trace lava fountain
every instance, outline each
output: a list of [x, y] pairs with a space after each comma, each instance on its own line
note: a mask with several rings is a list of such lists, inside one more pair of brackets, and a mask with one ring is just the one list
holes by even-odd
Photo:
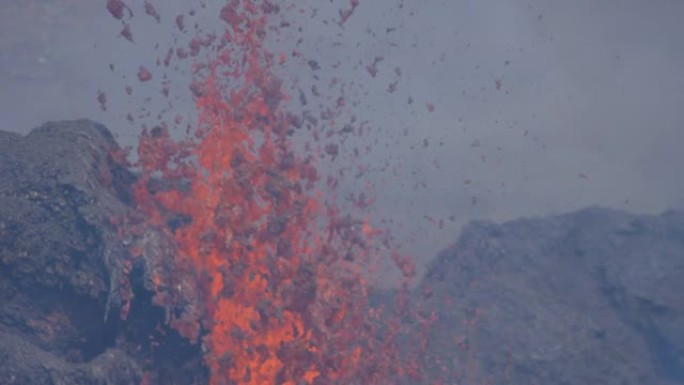
[[[139, 140], [137, 168], [142, 172], [134, 187], [138, 229], [152, 229], [168, 242], [152, 242], [148, 233], [132, 248], [133, 254], [145, 259], [155, 293], [154, 302], [167, 309], [167, 321], [184, 337], [202, 344], [211, 385], [384, 384], [406, 374], [396, 340], [399, 326], [369, 304], [369, 286], [363, 274], [377, 256], [379, 233], [366, 219], [346, 215], [327, 194], [315, 153], [298, 153], [291, 142], [293, 115], [286, 112], [282, 102], [289, 99], [273, 68], [287, 59], [266, 50], [265, 39], [269, 32], [269, 17], [279, 9], [268, 1], [229, 0], [219, 15], [227, 26], [224, 35], [209, 43], [216, 48], [208, 62], [195, 65], [193, 91], [199, 118], [189, 139], [175, 141], [164, 124], [143, 132]], [[407, 279], [415, 274], [410, 261], [403, 258], [394, 258]], [[109, 1], [114, 10], [124, 9], [119, 1]]]

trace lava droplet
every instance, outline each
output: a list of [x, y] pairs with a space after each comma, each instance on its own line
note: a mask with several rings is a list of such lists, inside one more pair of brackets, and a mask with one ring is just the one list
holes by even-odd
[[139, 70], [137, 75], [139, 80], [142, 82], [144, 82], [148, 81], [152, 79], [152, 75], [150, 71], [145, 68], [144, 66], [140, 66]]
[[108, 10], [112, 15], [114, 17], [119, 20], [123, 19], [124, 14], [124, 10], [128, 10], [130, 16], [134, 16], [131, 10], [128, 6], [124, 4], [122, 0], [108, 0], [106, 6]]

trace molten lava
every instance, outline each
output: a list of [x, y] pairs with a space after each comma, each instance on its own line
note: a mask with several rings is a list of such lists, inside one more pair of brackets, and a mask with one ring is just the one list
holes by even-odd
[[[135, 186], [135, 199], [147, 225], [172, 239], [172, 245], [157, 264], [149, 262], [157, 303], [167, 308], [169, 321], [184, 337], [202, 342], [211, 384], [271, 385], [276, 384], [376, 384], [389, 382], [393, 372], [399, 373], [399, 356], [390, 331], [379, 327], [380, 310], [369, 307], [367, 287], [362, 275], [373, 250], [375, 232], [367, 222], [342, 215], [337, 207], [325, 201], [326, 192], [322, 190], [315, 158], [296, 154], [289, 140], [291, 115], [284, 112], [281, 102], [287, 98], [272, 68], [285, 60], [282, 55], [276, 58], [263, 47], [272, 8], [250, 0], [230, 0], [220, 13], [228, 28], [218, 44], [216, 55], [207, 65], [197, 67], [193, 90], [199, 115], [194, 140], [174, 141], [163, 125], [142, 133], [138, 149], [141, 176]], [[396, 258], [406, 276], [414, 274], [413, 266], [406, 259]], [[122, 6], [110, 0], [110, 10], [117, 17], [124, 14]]]

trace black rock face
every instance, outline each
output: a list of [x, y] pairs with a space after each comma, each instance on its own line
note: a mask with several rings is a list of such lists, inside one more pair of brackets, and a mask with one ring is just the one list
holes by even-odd
[[[167, 337], [155, 340], [156, 350], [151, 351], [150, 338], [155, 336], [157, 325], [164, 320], [163, 309], [152, 306], [150, 293], [145, 291], [141, 279], [133, 283], [136, 294], [128, 320], [124, 322], [118, 317], [121, 304], [119, 284], [127, 251], [111, 219], [125, 214], [131, 202], [129, 188], [136, 176], [113, 160], [112, 155], [119, 147], [105, 127], [90, 121], [80, 121], [47, 123], [25, 136], [0, 131], [0, 384], [139, 384], [144, 377], [143, 366], [156, 358], [172, 368], [163, 383], [194, 383], [180, 372], [189, 355], [194, 355], [196, 377], [201, 377], [199, 346], [191, 347], [169, 329]], [[164, 378], [163, 374], [151, 370], [155, 378]], [[170, 345], [177, 351], [169, 356]]]
[[424, 315], [434, 311], [438, 320], [429, 332], [430, 349], [433, 353], [428, 365], [435, 370], [442, 368], [453, 379], [458, 378], [467, 383], [474, 381], [508, 384], [683, 384], [684, 378], [684, 213], [672, 211], [657, 215], [636, 215], [600, 208], [590, 208], [575, 213], [544, 218], [518, 220], [499, 225], [481, 222], [466, 227], [456, 245], [442, 253], [433, 263], [416, 295], [415, 301]]
[[113, 341], [115, 337], [113, 324], [105, 322], [106, 305], [110, 296], [112, 274], [116, 271], [115, 254], [123, 252], [114, 239], [114, 232], [108, 222], [108, 216], [126, 209], [112, 186], [116, 167], [108, 157], [110, 151], [119, 148], [110, 134], [103, 126], [87, 121], [47, 123], [25, 137], [0, 131], [0, 358], [0, 383], [33, 384], [63, 383], [82, 384], [100, 383], [126, 384], [138, 381], [142, 374], [140, 365], [114, 348]]

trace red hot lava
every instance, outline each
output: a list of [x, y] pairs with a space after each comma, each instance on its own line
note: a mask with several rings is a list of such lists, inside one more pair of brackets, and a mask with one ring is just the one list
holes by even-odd
[[[148, 264], [156, 292], [155, 302], [169, 309], [183, 309], [169, 312], [170, 323], [185, 337], [202, 342], [212, 385], [380, 384], [393, 382], [391, 377], [404, 373], [391, 329], [380, 325], [380, 311], [368, 305], [368, 287], [362, 272], [375, 250], [377, 232], [365, 221], [343, 217], [337, 207], [326, 204], [314, 160], [296, 155], [288, 137], [292, 117], [280, 107], [285, 95], [272, 67], [279, 61], [263, 46], [272, 9], [252, 0], [229, 0], [220, 15], [228, 27], [219, 42], [215, 58], [206, 63], [193, 85], [199, 117], [192, 140], [174, 141], [163, 126], [143, 132], [138, 149], [141, 177], [135, 187], [135, 199], [147, 225], [173, 239], [173, 247], [154, 253], [163, 259]], [[415, 274], [410, 260], [394, 257], [407, 278]], [[123, 11], [118, 2], [108, 1], [109, 10], [119, 20]], [[151, 74], [142, 66], [138, 75], [141, 81], [150, 80]], [[336, 156], [338, 148], [328, 147], [325, 153]], [[359, 4], [353, 0], [351, 11]]]

